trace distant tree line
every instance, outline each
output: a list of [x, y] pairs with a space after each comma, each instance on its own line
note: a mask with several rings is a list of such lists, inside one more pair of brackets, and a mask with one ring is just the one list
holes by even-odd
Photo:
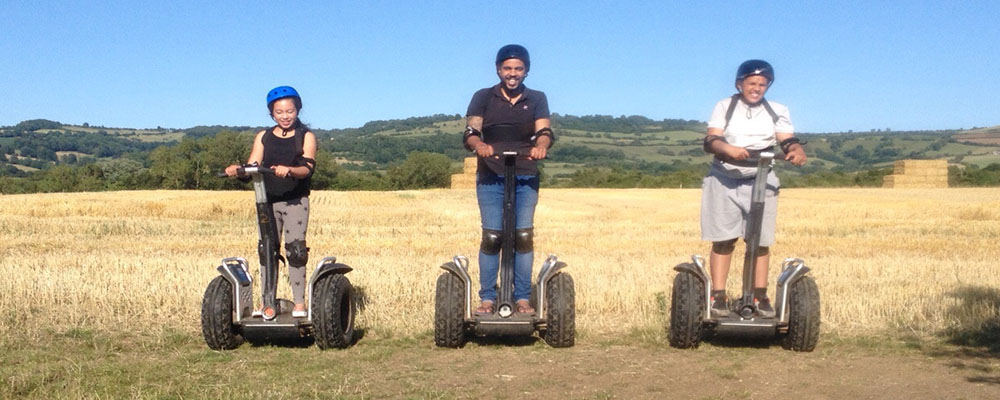
[[13, 154], [5, 149], [17, 150], [21, 156], [37, 158], [54, 162], [58, 160], [55, 152], [68, 151], [86, 153], [96, 157], [113, 157], [128, 153], [150, 151], [163, 144], [163, 142], [145, 142], [137, 140], [124, 138], [118, 135], [112, 135], [102, 130], [95, 133], [83, 132], [53, 131], [43, 134], [31, 132], [26, 132], [14, 138], [3, 148], [10, 154]]
[[338, 136], [342, 135], [347, 136], [366, 136], [377, 132], [390, 131], [394, 130], [399, 131], [411, 130], [433, 126], [436, 123], [453, 121], [462, 118], [460, 114], [435, 114], [435, 115], [392, 120], [379, 120], [367, 122], [361, 128], [336, 129], [327, 131], [314, 129], [313, 131], [319, 136]]
[[[171, 142], [142, 142], [117, 130], [98, 126], [80, 132], [48, 119], [27, 120], [11, 127], [0, 127], [0, 193], [136, 189], [246, 189], [248, 185], [214, 176], [227, 165], [244, 161], [258, 127], [198, 126], [172, 132], [184, 132], [183, 140]], [[443, 132], [438, 124], [462, 118], [458, 115], [438, 115], [400, 120], [372, 121], [359, 128], [336, 130], [312, 129], [319, 139], [318, 166], [313, 179], [315, 189], [362, 190], [386, 190], [448, 186], [454, 164], [470, 154], [461, 146], [461, 132]], [[671, 162], [654, 162], [630, 157], [631, 151], [621, 139], [610, 149], [607, 142], [592, 142], [580, 135], [555, 146], [550, 153], [551, 161], [570, 166], [575, 172], [543, 175], [547, 185], [559, 187], [698, 187], [710, 160], [697, 143], [677, 143], [655, 149], [655, 153], [673, 158]], [[898, 141], [899, 132], [877, 136], [851, 133], [827, 135], [801, 134], [814, 144], [807, 146], [812, 162], [792, 173], [778, 169], [785, 187], [881, 186], [882, 178], [892, 170], [878, 166], [902, 158], [924, 158], [955, 143], [947, 131], [917, 132]], [[620, 134], [677, 129], [704, 130], [703, 122], [679, 120], [653, 120], [639, 116], [565, 116], [553, 114], [557, 135], [560, 129], [601, 132], [606, 138], [620, 138]], [[957, 186], [1000, 186], [1000, 164], [983, 167], [950, 168], [950, 184]], [[631, 138], [631, 146], [652, 146], [641, 137]], [[959, 162], [969, 153], [963, 149], [951, 162]], [[420, 136], [405, 133], [422, 128]]]
[[[100, 160], [86, 165], [56, 165], [26, 176], [20, 171], [0, 177], [0, 193], [17, 193], [143, 189], [205, 189], [209, 190], [246, 189], [250, 185], [233, 179], [220, 178], [218, 175], [227, 165], [245, 163], [254, 136], [252, 132], [222, 131], [213, 136], [208, 136], [197, 139], [186, 138], [177, 143], [156, 147], [145, 158], [139, 153], [133, 153], [121, 158]], [[335, 161], [332, 153], [321, 149], [317, 155], [317, 168], [314, 172], [312, 184], [315, 189], [372, 190], [386, 190], [446, 187], [450, 182], [452, 160], [443, 155], [425, 152], [412, 152], [390, 164], [386, 171], [348, 171]]]
[[250, 131], [257, 132], [265, 128], [259, 127], [239, 126], [235, 127], [229, 126], [214, 125], [212, 126], [197, 126], [183, 130], [185, 134], [184, 137], [189, 138], [196, 139], [208, 136], [214, 136], [219, 133], [225, 131], [245, 132]]
[[469, 154], [462, 145], [462, 133], [441, 133], [432, 135], [413, 137], [398, 137], [378, 135], [373, 135], [361, 137], [353, 136], [336, 137], [328, 140], [320, 140], [320, 147], [326, 150], [353, 160], [357, 160], [382, 165], [386, 165], [403, 160], [412, 152], [422, 152], [439, 153], [452, 160], [460, 160]]
[[693, 120], [673, 119], [653, 120], [643, 116], [626, 116], [614, 117], [607, 115], [591, 115], [583, 116], [561, 115], [555, 112], [551, 117], [554, 129], [567, 129], [627, 133], [661, 131], [671, 131], [682, 130], [703, 131], [707, 128], [705, 122]]
[[973, 187], [982, 186], [1000, 186], [1000, 164], [992, 163], [980, 169], [973, 164], [964, 168], [960, 168], [956, 166], [949, 166], [949, 186]]
[[21, 133], [30, 132], [38, 130], [51, 129], [60, 129], [63, 125], [59, 122], [43, 119], [35, 119], [31, 120], [26, 120], [19, 123], [14, 126], [4, 130], [3, 134], [1, 136], [16, 136]]
[[693, 188], [700, 187], [702, 179], [707, 168], [690, 166], [681, 170], [656, 173], [647, 172], [637, 169], [626, 169], [619, 166], [609, 168], [591, 167], [580, 169], [571, 174], [567, 177], [553, 181], [551, 185], [555, 187], [606, 188]]

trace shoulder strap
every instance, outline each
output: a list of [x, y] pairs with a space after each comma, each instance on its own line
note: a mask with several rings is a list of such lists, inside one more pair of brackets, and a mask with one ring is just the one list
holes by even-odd
[[[724, 132], [728, 127], [729, 123], [731, 119], [738, 101], [739, 101], [740, 97], [739, 92], [731, 97], [731, 101], [726, 113], [725, 118], [726, 123], [723, 130]], [[762, 104], [771, 117], [772, 118], [772, 122], [776, 124], [780, 117], [777, 114], [766, 100], [767, 99], [762, 99]]]
[[740, 97], [739, 93], [732, 95], [731, 97], [731, 101], [726, 113], [725, 118], [725, 125], [723, 129], [723, 133], [727, 129], [735, 109]]
[[766, 100], [767, 99], [762, 99], [762, 101], [763, 105], [772, 118], [772, 122], [776, 124], [779, 119], [778, 115], [776, 113], [770, 105]]
[[295, 141], [295, 147], [299, 155], [303, 154], [304, 152], [303, 148], [304, 144], [304, 136], [307, 129], [301, 125], [295, 129], [295, 133], [294, 137]]

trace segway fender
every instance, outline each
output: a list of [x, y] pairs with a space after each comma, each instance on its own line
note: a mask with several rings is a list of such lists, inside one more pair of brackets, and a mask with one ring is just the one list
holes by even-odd
[[562, 269], [566, 268], [567, 264], [558, 260], [557, 256], [550, 254], [540, 269], [537, 278], [536, 285], [538, 289], [537, 303], [537, 314], [544, 319], [546, 308], [546, 294], [548, 283], [551, 279], [560, 273]]
[[789, 288], [798, 280], [812, 270], [806, 266], [804, 260], [797, 258], [788, 258], [783, 261], [781, 272], [777, 280], [776, 291], [776, 295], [777, 315], [781, 323], [788, 323], [787, 305]]
[[557, 256], [550, 254], [540, 269], [538, 274], [536, 283], [541, 287], [553, 277], [557, 275], [562, 269], [567, 267], [567, 264], [558, 260]]
[[691, 255], [692, 261], [691, 263], [682, 263], [675, 266], [673, 270], [683, 273], [690, 273], [700, 280], [705, 288], [704, 297], [705, 295], [705, 304], [704, 317], [706, 321], [710, 319], [711, 313], [711, 300], [712, 282], [709, 274], [706, 268], [704, 258], [699, 255]]
[[308, 303], [308, 318], [311, 322], [313, 313], [312, 306], [312, 301], [315, 290], [315, 284], [323, 277], [330, 274], [339, 274], [343, 275], [350, 272], [354, 269], [346, 264], [338, 263], [336, 257], [330, 256], [322, 259], [317, 265], [316, 269], [310, 279], [308, 287], [308, 299], [310, 299]]
[[688, 272], [693, 274], [700, 280], [711, 290], [711, 281], [705, 266], [705, 262], [703, 257], [699, 255], [692, 255], [692, 263], [683, 263], [676, 265], [673, 269], [679, 272]]
[[345, 264], [337, 263], [336, 257], [330, 256], [322, 259], [317, 265], [317, 267], [313, 274], [313, 281], [317, 280], [320, 277], [328, 273], [334, 273], [345, 274], [353, 271], [353, 268]]
[[466, 306], [464, 312], [464, 321], [472, 321], [472, 297], [472, 287], [471, 278], [468, 272], [468, 268], [469, 262], [467, 257], [460, 255], [456, 255], [451, 262], [441, 265], [441, 268], [459, 278], [464, 284], [466, 301], [465, 302]]
[[240, 321], [245, 317], [251, 315], [252, 299], [252, 279], [249, 273], [248, 263], [244, 258], [234, 257], [223, 259], [217, 270], [223, 278], [230, 282], [234, 291], [233, 296], [234, 302], [233, 306], [234, 316], [234, 321]]

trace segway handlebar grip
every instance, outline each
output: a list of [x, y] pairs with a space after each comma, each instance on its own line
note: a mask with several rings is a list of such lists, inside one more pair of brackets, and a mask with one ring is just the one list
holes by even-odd
[[500, 153], [496, 153], [489, 158], [502, 159], [508, 157], [512, 157], [526, 159], [530, 158], [530, 153], [523, 153], [515, 151], [505, 151]]
[[[254, 174], [266, 174], [273, 175], [275, 174], [274, 170], [255, 165], [245, 165], [237, 168], [236, 178], [245, 177], [250, 176]], [[228, 176], [224, 171], [216, 174], [217, 178], [218, 177], [224, 178]]]
[[267, 174], [274, 175], [274, 171], [271, 169], [258, 166], [246, 166], [238, 169], [238, 174], [241, 175], [245, 174], [249, 175], [256, 174]]

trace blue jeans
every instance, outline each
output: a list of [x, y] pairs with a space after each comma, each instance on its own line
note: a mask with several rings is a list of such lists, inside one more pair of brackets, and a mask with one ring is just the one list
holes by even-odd
[[[504, 181], [502, 176], [491, 174], [477, 176], [477, 195], [483, 229], [502, 230]], [[516, 186], [516, 229], [532, 228], [534, 212], [538, 201], [539, 177], [532, 175], [518, 175]], [[496, 301], [497, 297], [496, 286], [500, 261], [500, 254], [488, 255], [480, 251], [479, 258], [481, 289], [479, 293], [482, 300]], [[513, 296], [515, 300], [529, 299], [531, 292], [531, 277], [533, 258], [533, 252], [515, 253], [514, 282]]]

